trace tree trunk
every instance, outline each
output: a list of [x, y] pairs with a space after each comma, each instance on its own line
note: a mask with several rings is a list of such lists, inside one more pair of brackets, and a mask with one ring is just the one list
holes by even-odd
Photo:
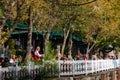
[[88, 44], [86, 52], [86, 57], [89, 53], [89, 57], [92, 57], [92, 54], [89, 52], [94, 48], [95, 44], [94, 42], [92, 45], [89, 43]]
[[91, 46], [90, 43], [88, 43], [87, 49], [86, 53], [88, 53], [94, 48], [95, 44], [94, 42]]
[[72, 49], [73, 43], [72, 38], [72, 34], [71, 32], [68, 44], [68, 53], [71, 57], [72, 59]]
[[4, 25], [6, 21], [6, 18], [4, 21], [3, 19], [0, 23], [1, 23], [0, 28], [0, 38], [1, 40], [1, 36]]
[[65, 29], [64, 34], [64, 39], [62, 47], [62, 52], [61, 50], [62, 57], [64, 55], [64, 51], [66, 44], [67, 39], [69, 35], [70, 29], [70, 28], [66, 31]]
[[31, 10], [32, 12], [31, 7], [30, 5], [28, 14], [29, 18], [29, 22], [28, 35], [27, 48], [27, 52], [25, 60], [25, 62], [27, 65], [30, 60], [32, 56], [31, 57], [31, 52], [32, 44], [31, 46], [32, 40], [32, 29], [33, 25], [32, 20]]
[[86, 51], [86, 55], [87, 54], [91, 51], [89, 51], [90, 45], [90, 43], [88, 43]]
[[51, 29], [49, 32], [48, 30], [45, 34], [44, 39], [44, 50], [45, 56], [48, 56], [48, 52], [49, 46], [48, 47], [50, 33]]
[[45, 32], [44, 41], [44, 50], [45, 56], [48, 56], [49, 51], [47, 50], [49, 50], [49, 46], [48, 45], [49, 41], [50, 33], [56, 23], [55, 16], [55, 8], [56, 8], [55, 4], [56, 6], [55, 2], [57, 1], [52, 1], [51, 8], [49, 12], [50, 16], [49, 26], [48, 27], [47, 32]]

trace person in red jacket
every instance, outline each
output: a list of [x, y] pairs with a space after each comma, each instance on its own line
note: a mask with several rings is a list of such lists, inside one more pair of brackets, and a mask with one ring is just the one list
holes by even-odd
[[37, 46], [37, 47], [34, 53], [34, 60], [39, 61], [40, 61], [40, 57], [42, 57], [42, 55], [40, 53], [40, 46]]

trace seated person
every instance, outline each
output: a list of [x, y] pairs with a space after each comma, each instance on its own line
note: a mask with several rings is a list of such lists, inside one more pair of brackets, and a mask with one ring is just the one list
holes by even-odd
[[15, 54], [13, 54], [9, 62], [14, 66], [16, 66], [18, 61], [18, 60]]
[[39, 61], [40, 61], [40, 58], [43, 57], [40, 53], [40, 47], [38, 45], [34, 53], [34, 54], [33, 58], [34, 56], [34, 60]]
[[11, 63], [17, 62], [17, 58], [15, 54], [13, 54], [10, 60], [10, 64]]

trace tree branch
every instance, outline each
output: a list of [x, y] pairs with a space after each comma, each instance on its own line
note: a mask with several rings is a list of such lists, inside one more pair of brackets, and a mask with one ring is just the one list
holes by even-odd
[[65, 6], [79, 6], [89, 4], [94, 2], [98, 0], [94, 0], [84, 3], [77, 4], [73, 3], [67, 4], [57, 2], [58, 5]]

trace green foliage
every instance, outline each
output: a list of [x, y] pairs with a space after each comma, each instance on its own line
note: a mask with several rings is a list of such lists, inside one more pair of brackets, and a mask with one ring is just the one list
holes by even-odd
[[3, 6], [4, 6], [2, 2], [0, 2], [0, 18], [2, 18], [3, 14]]
[[43, 60], [37, 61], [33, 59], [32, 59], [29, 61], [35, 65], [42, 65], [43, 64]]
[[26, 53], [26, 51], [24, 50], [16, 50], [16, 54], [17, 56], [20, 55], [24, 57], [25, 57]]
[[9, 38], [10, 37], [6, 35], [10, 34], [10, 29], [8, 28], [4, 28], [4, 29], [0, 35], [0, 44], [2, 44], [6, 42]]
[[10, 45], [9, 46], [11, 47], [9, 47], [12, 53], [12, 54], [16, 54], [15, 43], [14, 39], [11, 39], [10, 41]]
[[0, 9], [0, 19], [2, 17], [3, 13], [2, 9]]
[[47, 52], [46, 50], [47, 56], [45, 53], [44, 60], [53, 60], [54, 62], [55, 58], [55, 52], [53, 48], [52, 49], [52, 44], [53, 43], [49, 42], [47, 44], [47, 50], [46, 48]]
[[[48, 60], [44, 62], [43, 65], [43, 69], [42, 67], [43, 72], [47, 73], [49, 74], [45, 74], [45, 76], [50, 77], [51, 77], [55, 76], [53, 77], [58, 76], [58, 70], [59, 70], [57, 61], [52, 61]], [[56, 73], [52, 75], [48, 75], [52, 73], [49, 72], [54, 72]]]

